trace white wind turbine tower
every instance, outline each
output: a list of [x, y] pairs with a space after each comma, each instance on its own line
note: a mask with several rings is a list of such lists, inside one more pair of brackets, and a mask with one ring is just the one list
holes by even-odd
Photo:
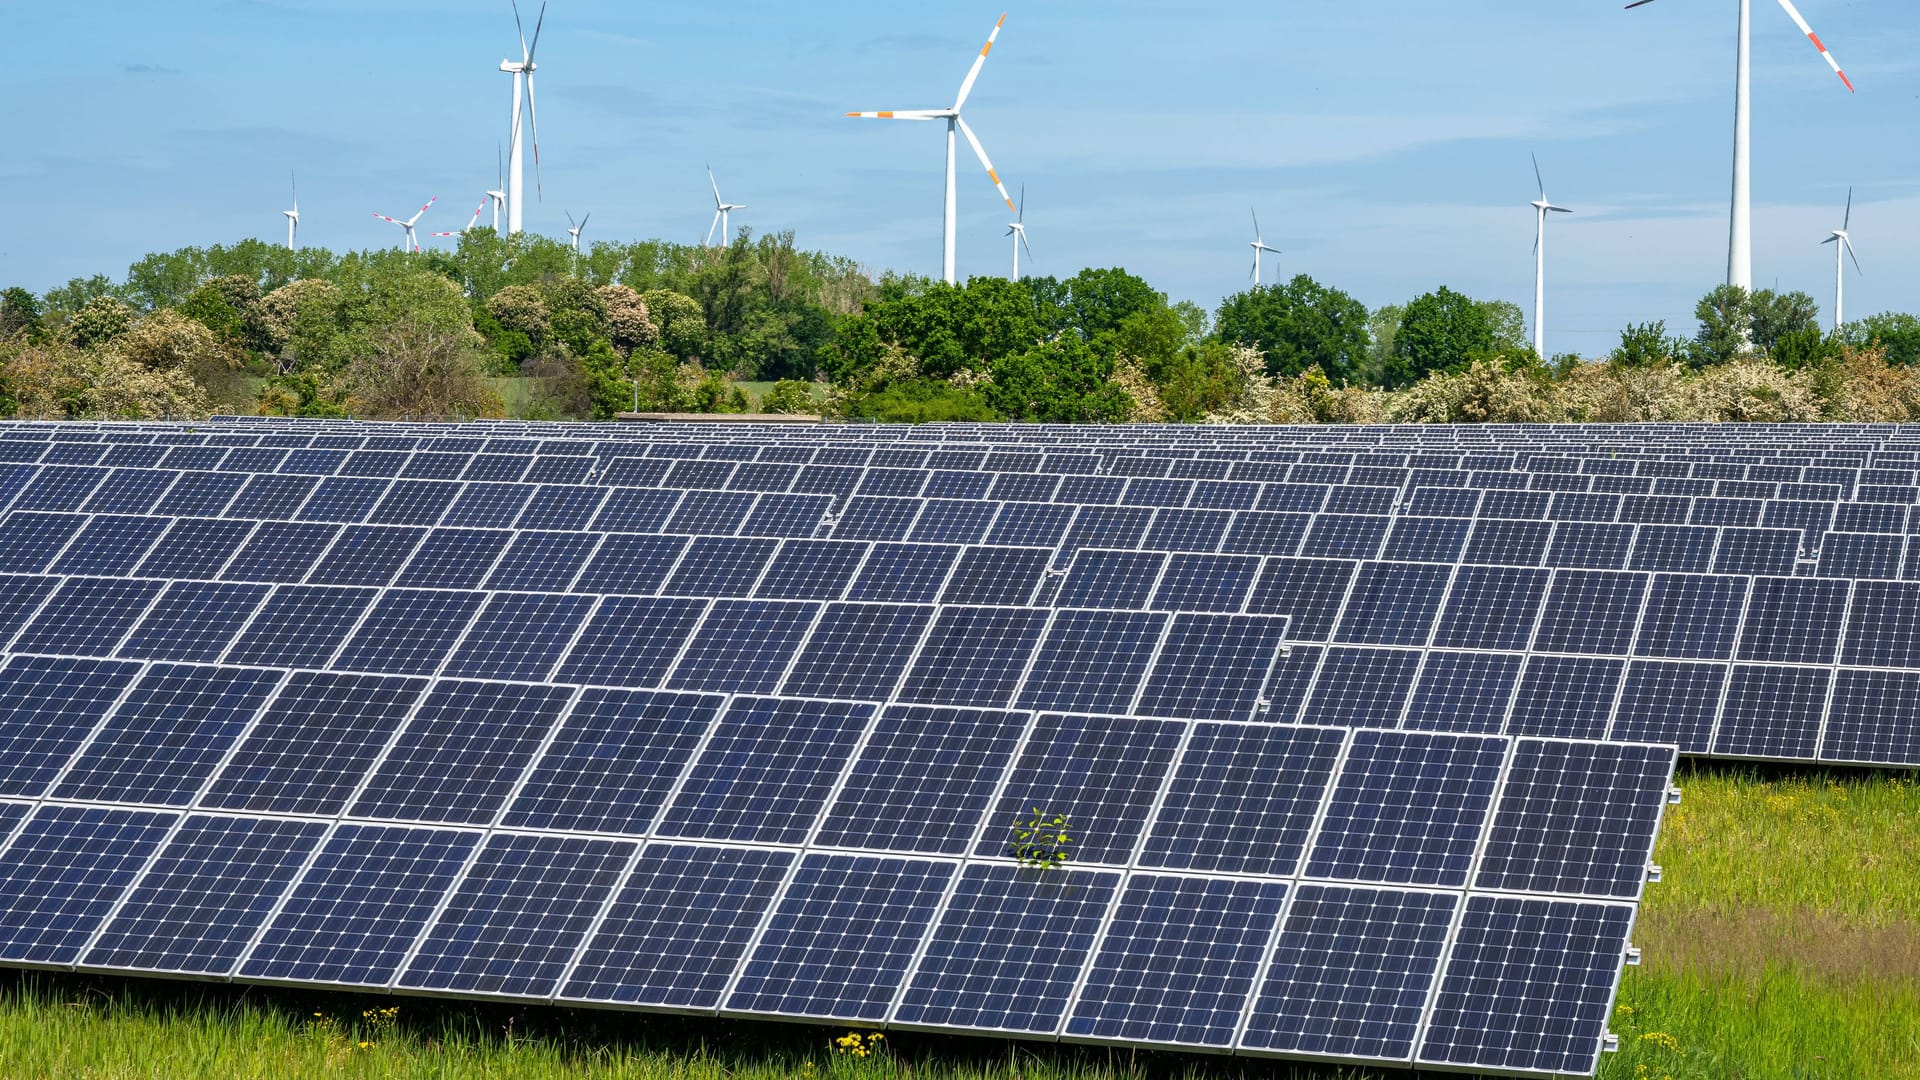
[[418, 220], [437, 200], [436, 194], [410, 218], [403, 221], [378, 213], [373, 214], [376, 218], [401, 227], [404, 231], [402, 251], [420, 252], [420, 248], [415, 232], [415, 225]]
[[451, 231], [437, 232], [430, 234], [434, 237], [462, 237], [476, 225], [482, 214], [487, 209], [488, 201], [483, 199], [482, 203], [477, 206], [467, 225], [460, 229]]
[[[524, 132], [529, 133], [533, 144], [537, 190], [539, 181], [539, 164], [537, 122], [533, 78], [536, 67], [534, 56], [544, 19], [545, 3], [541, 9], [532, 43], [527, 41], [515, 2], [514, 11], [522, 52], [521, 60], [502, 60], [498, 70], [513, 75], [513, 92], [508, 155], [508, 186], [505, 190], [508, 213], [508, 233], [513, 234], [522, 231], [524, 195]], [[523, 89], [526, 106], [526, 123], [521, 122]]]
[[497, 174], [496, 189], [489, 190], [485, 193], [492, 205], [493, 212], [492, 223], [494, 231], [498, 234], [500, 223], [500, 210], [507, 200], [504, 184], [503, 170], [500, 164], [500, 153], [497, 146]]
[[292, 182], [292, 208], [281, 212], [288, 220], [288, 237], [287, 246], [290, 251], [295, 249], [297, 227], [300, 215], [298, 210], [297, 189], [297, 178], [290, 176]]
[[1545, 359], [1544, 338], [1544, 315], [1545, 223], [1550, 212], [1573, 213], [1570, 209], [1552, 204], [1546, 196], [1536, 155], [1533, 162], [1540, 197], [1530, 204], [1537, 210], [1537, 230], [1534, 248], [1536, 278], [1533, 329], [1533, 345], [1536, 356]]
[[1024, 185], [1017, 212], [1016, 220], [1007, 226], [1007, 236], [1013, 237], [1012, 270], [1012, 280], [1016, 281], [1020, 280], [1020, 251], [1023, 246], [1031, 257], [1031, 249], [1027, 242], [1024, 224]]
[[847, 117], [926, 121], [945, 120], [947, 125], [943, 246], [943, 280], [949, 284], [955, 283], [956, 189], [956, 130], [965, 137], [1011, 211], [1016, 208], [978, 139], [961, 117], [961, 111], [1005, 20], [1003, 12], [979, 53], [960, 87], [953, 105], [947, 109], [858, 112], [847, 113]]
[[1261, 277], [1261, 257], [1263, 252], [1272, 253], [1277, 255], [1283, 253], [1278, 249], [1264, 244], [1257, 218], [1257, 212], [1251, 212], [1255, 229], [1255, 239], [1249, 242], [1254, 252], [1251, 277], [1256, 288], [1262, 284]]
[[[1750, 52], [1751, 0], [1739, 0], [1739, 15], [1736, 72], [1734, 154], [1728, 273], [1728, 284], [1752, 290], [1750, 147], [1751, 143], [1750, 102], [1751, 75]], [[1851, 92], [1853, 85], [1824, 44], [1790, 0], [1777, 1]], [[1635, 0], [1625, 6], [1629, 9], [1641, 6], [1653, 0]]]
[[1859, 264], [1851, 242], [1849, 229], [1850, 223], [1851, 191], [1850, 187], [1844, 216], [1842, 229], [1833, 231], [1823, 243], [1836, 243], [1836, 294], [1834, 312], [1834, 326], [1837, 331], [1844, 324], [1844, 265], [1842, 253], [1852, 258], [1858, 272], [1863, 272]]
[[718, 190], [716, 181], [709, 165], [707, 169], [714, 197], [715, 214], [706, 238], [706, 246], [711, 246], [715, 227], [719, 229], [724, 245], [731, 245], [732, 235], [730, 229], [730, 211], [748, 208], [746, 204], [731, 204], [723, 201]]

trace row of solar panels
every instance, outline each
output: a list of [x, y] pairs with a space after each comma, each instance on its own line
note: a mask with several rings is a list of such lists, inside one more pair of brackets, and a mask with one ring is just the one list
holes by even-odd
[[[0, 959], [17, 963], [850, 1021], [1218, 1049], [1560, 1073], [1594, 1069], [1674, 760], [1670, 748], [994, 712], [218, 668], [19, 660], [44, 682], [35, 699], [108, 700], [112, 715], [45, 742], [47, 763], [10, 769], [5, 793], [50, 798], [1, 802]], [[1022, 869], [1008, 855], [1012, 826], [1036, 804], [1069, 818], [1079, 841], [1067, 870]]]

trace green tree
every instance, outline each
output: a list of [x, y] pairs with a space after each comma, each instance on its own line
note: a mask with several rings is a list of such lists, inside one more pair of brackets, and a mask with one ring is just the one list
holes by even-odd
[[1611, 356], [1612, 361], [1621, 366], [1639, 368], [1666, 365], [1685, 356], [1686, 343], [1669, 335], [1664, 320], [1657, 320], [1649, 323], [1630, 324], [1622, 331], [1620, 339]]
[[1214, 334], [1223, 342], [1255, 347], [1265, 355], [1269, 376], [1293, 377], [1317, 365], [1336, 385], [1359, 380], [1363, 376], [1370, 342], [1367, 327], [1369, 314], [1365, 306], [1345, 292], [1322, 285], [1304, 274], [1282, 285], [1255, 288], [1226, 298], [1214, 318]]
[[1740, 286], [1728, 284], [1715, 287], [1696, 304], [1695, 317], [1699, 325], [1688, 357], [1695, 368], [1726, 363], [1752, 350], [1753, 298]]
[[1809, 294], [1798, 291], [1783, 293], [1762, 289], [1753, 293], [1750, 302], [1752, 342], [1757, 350], [1772, 356], [1782, 340], [1790, 335], [1801, 335], [1799, 347], [1804, 348], [1807, 333], [1819, 334], [1819, 306]]
[[1009, 419], [1051, 423], [1112, 423], [1126, 419], [1132, 403], [1127, 394], [1110, 381], [1115, 361], [1098, 353], [1087, 343], [1072, 335], [1041, 343], [1021, 353], [1002, 357], [994, 366], [992, 379], [985, 390], [988, 404]]
[[30, 338], [36, 337], [42, 331], [42, 311], [38, 299], [26, 289], [16, 286], [0, 291], [0, 342], [18, 336]]
[[1886, 350], [1886, 363], [1897, 366], [1909, 366], [1920, 362], [1920, 318], [1908, 313], [1884, 312], [1848, 324], [1842, 329], [1849, 343], [1857, 345], [1876, 345]]
[[109, 343], [132, 327], [133, 313], [126, 304], [110, 296], [97, 296], [72, 315], [68, 323], [68, 339], [77, 347], [86, 348]]
[[1381, 382], [1389, 388], [1405, 387], [1431, 372], [1463, 369], [1475, 360], [1489, 358], [1498, 346], [1494, 327], [1486, 305], [1443, 286], [1408, 303], [1393, 338], [1393, 349]]
[[667, 353], [682, 361], [694, 360], [702, 356], [707, 330], [704, 315], [698, 302], [684, 294], [662, 289], [646, 291], [641, 296], [659, 335], [658, 345]]

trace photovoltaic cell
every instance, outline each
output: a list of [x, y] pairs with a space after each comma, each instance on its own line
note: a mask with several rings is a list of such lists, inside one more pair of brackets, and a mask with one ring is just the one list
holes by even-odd
[[1306, 876], [1344, 880], [1463, 887], [1497, 787], [1507, 743], [1495, 738], [1362, 731], [1355, 734], [1306, 866]]
[[[160, 812], [49, 805], [39, 809], [18, 838], [0, 856], [0, 959], [37, 964], [70, 964], [167, 835], [177, 815]], [[0, 816], [0, 833], [10, 832], [13, 821]]]
[[29, 657], [14, 657], [0, 671], [0, 745], [8, 749], [0, 761], [0, 795], [39, 796], [139, 672], [139, 664], [106, 661]]
[[444, 681], [437, 684], [417, 710], [350, 811], [360, 817], [482, 825], [491, 822], [518, 779], [567, 704], [571, 687]]
[[61, 655], [109, 656], [164, 586], [163, 582], [139, 579], [83, 578], [68, 578], [41, 609], [40, 614], [16, 636], [8, 650], [14, 653], [41, 653]]
[[1654, 746], [1607, 744], [1593, 746], [1525, 739], [1516, 746], [1475, 878], [1476, 888], [1637, 900], [1645, 883], [1656, 830], [1677, 755], [1672, 749]]
[[784, 682], [781, 692], [786, 695], [877, 701], [886, 700], [907, 666], [919, 641], [932, 618], [933, 608], [898, 605], [835, 603], [828, 606]]
[[1737, 652], [1738, 659], [1792, 663], [1832, 663], [1841, 635], [1841, 625], [1846, 612], [1850, 582], [1828, 579], [1763, 579], [1755, 579]]
[[1066, 817], [1076, 839], [1070, 854], [1076, 863], [1127, 863], [1181, 739], [1182, 726], [1176, 722], [1114, 717], [1110, 718], [1049, 714], [1038, 718], [974, 853], [980, 856], [1014, 854], [1013, 829], [1033, 817], [1035, 808]]
[[[706, 609], [707, 601], [687, 598], [640, 598], [605, 596], [561, 665], [557, 678], [566, 682], [633, 687], [659, 686]], [[482, 670], [477, 675], [493, 674]]]
[[1144, 715], [1217, 720], [1251, 720], [1268, 696], [1271, 674], [1279, 661], [1288, 625], [1284, 616], [1176, 615], [1153, 668], [1145, 680], [1134, 711]]
[[213, 781], [201, 806], [259, 813], [338, 814], [425, 686], [425, 679], [295, 672]]
[[1128, 708], [1157, 651], [1167, 616], [1158, 613], [1069, 610], [1059, 610], [1034, 660], [1017, 703], [1019, 708], [1037, 710], [1057, 709], [1094, 712], [1124, 712]]
[[859, 856], [815, 854], [803, 860], [744, 966], [725, 1007], [733, 1011], [773, 1013], [870, 1022], [883, 1019], [955, 869], [953, 863]]
[[1842, 669], [1837, 675], [1820, 755], [1823, 760], [1846, 762], [1871, 762], [1887, 764], [1920, 764], [1920, 726], [1915, 723], [1912, 703], [1920, 699], [1920, 672], [1864, 671]]
[[775, 690], [791, 656], [799, 649], [821, 608], [817, 603], [757, 600], [716, 600], [683, 653], [668, 684], [674, 689], [766, 694]]
[[285, 677], [279, 671], [155, 664], [139, 680], [51, 793], [55, 798], [181, 806], [189, 804], [226, 753]]
[[1817, 749], [1820, 723], [1824, 712], [1831, 673], [1829, 668], [1812, 668], [1736, 665], [1733, 669], [1712, 750], [1719, 755], [1776, 758], [1811, 758]]
[[506, 827], [635, 834], [646, 833], [724, 700], [714, 695], [590, 689], [584, 690], [501, 820]]
[[875, 712], [873, 705], [763, 698], [737, 698], [719, 720], [659, 827], [661, 835], [765, 843], [799, 844], [805, 840], [855, 744]]
[[825, 815], [816, 845], [953, 855], [964, 854], [994, 789], [1026, 727], [1028, 714], [899, 704], [887, 709], [875, 725], [837, 798]]
[[239, 970], [243, 977], [382, 987], [389, 982], [480, 839], [479, 833], [438, 829], [379, 826], [345, 823], [329, 838]]
[[275, 590], [223, 658], [230, 663], [265, 666], [322, 667], [353, 630], [369, 606], [377, 590], [326, 586], [283, 586]]
[[1402, 725], [1407, 730], [1447, 731], [1466, 734], [1498, 734], [1503, 730], [1508, 707], [1519, 679], [1523, 657], [1513, 654], [1449, 652], [1429, 651], [1408, 704]]
[[1140, 865], [1168, 869], [1289, 876], [1295, 874], [1312, 824], [1327, 789], [1344, 738], [1340, 731], [1323, 728], [1207, 724], [1195, 727], [1142, 851]]
[[1714, 721], [1728, 674], [1725, 664], [1635, 661], [1629, 667], [1610, 733], [1611, 739], [1677, 744], [1683, 753], [1704, 754], [1710, 752]]
[[502, 593], [490, 598], [443, 669], [443, 674], [465, 677], [482, 677], [509, 680], [543, 680], [556, 664], [597, 602], [592, 596]]

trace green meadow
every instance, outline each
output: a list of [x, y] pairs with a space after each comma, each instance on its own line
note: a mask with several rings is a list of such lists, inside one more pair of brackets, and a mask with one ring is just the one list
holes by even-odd
[[[1645, 961], [1625, 975], [1613, 1024], [1622, 1048], [1602, 1061], [1606, 1080], [1920, 1077], [1920, 786], [1898, 774], [1759, 772], [1717, 766], [1681, 770], [1684, 801], [1669, 813], [1657, 851], [1665, 880], [1649, 887], [1636, 937]], [[1327, 1080], [1394, 1075], [1258, 1062], [901, 1034], [848, 1047], [844, 1029], [829, 1029], [193, 984], [44, 975], [8, 975], [0, 985], [0, 1077], [290, 1079], [311, 1077], [496, 1078], [845, 1078], [849, 1080], [1106, 1080], [1249, 1077]]]

